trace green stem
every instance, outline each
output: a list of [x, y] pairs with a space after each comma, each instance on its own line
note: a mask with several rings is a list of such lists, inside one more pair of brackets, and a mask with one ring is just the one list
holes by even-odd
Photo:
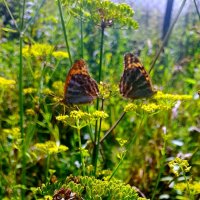
[[[20, 112], [19, 110], [20, 118], [20, 126], [22, 145], [22, 156], [21, 160], [22, 164], [22, 185], [25, 186], [26, 184], [26, 166], [25, 143], [24, 126], [24, 107], [23, 90], [23, 59], [22, 55], [23, 41], [23, 33], [22, 31], [24, 27], [24, 22], [25, 4], [25, 0], [23, 2], [21, 21], [20, 28], [20, 36], [19, 40], [20, 46], [20, 57], [19, 74], [19, 104]], [[21, 199], [24, 200], [25, 198], [25, 191], [23, 188], [21, 191]]]
[[[100, 126], [98, 126], [98, 121], [96, 121], [95, 128], [95, 137], [94, 142], [95, 140], [94, 146], [92, 160], [92, 164], [94, 167], [94, 176], [96, 172], [97, 158], [98, 154], [97, 147], [98, 149], [97, 145], [98, 141], [97, 142], [98, 138], [98, 132], [99, 134], [98, 127], [100, 127], [101, 125], [100, 123]], [[103, 53], [104, 37], [104, 33], [105, 27], [103, 26], [101, 26], [101, 34], [100, 51], [100, 58], [99, 73], [98, 82], [100, 83], [102, 76], [102, 69]], [[97, 99], [96, 110], [99, 110], [99, 99]]]
[[162, 150], [161, 154], [162, 153], [161, 163], [160, 161], [160, 167], [158, 175], [156, 182], [156, 186], [155, 186], [151, 200], [154, 200], [155, 196], [158, 186], [159, 182], [160, 182], [161, 176], [164, 170], [165, 157], [166, 153], [166, 141], [165, 139], [164, 144]]
[[190, 190], [189, 183], [187, 179], [183, 168], [180, 166], [181, 168], [181, 172], [182, 170], [183, 174], [187, 187], [187, 191], [189, 196], [191, 200], [193, 199], [191, 195]]
[[4, 0], [4, 3], [9, 14], [11, 18], [14, 23], [15, 27], [18, 31], [19, 33], [20, 31], [15, 19], [14, 18], [11, 12], [7, 3], [8, 2]]
[[129, 151], [131, 147], [135, 142], [137, 138], [139, 130], [142, 124], [144, 117], [145, 116], [143, 116], [139, 125], [138, 130], [134, 136], [135, 137], [131, 137], [128, 141], [131, 141], [127, 146], [126, 150], [123, 155], [118, 164], [111, 175], [109, 179], [109, 181], [111, 180], [118, 170], [118, 169], [121, 165], [123, 163], [124, 159]]
[[60, 14], [61, 22], [63, 30], [63, 32], [65, 40], [67, 51], [69, 56], [70, 64], [72, 65], [73, 64], [71, 56], [70, 51], [68, 40], [68, 39], [66, 31], [64, 19], [63, 20], [63, 15], [62, 11], [61, 4], [60, 0], [58, 0], [59, 14]]
[[137, 132], [132, 139], [132, 140], [130, 138], [129, 142], [131, 140], [131, 141], [128, 145], [125, 152], [124, 153], [118, 164], [111, 175], [109, 179], [109, 182], [111, 180], [118, 170], [118, 169], [121, 165], [123, 163], [124, 159], [127, 154], [127, 152], [129, 152], [130, 147], [134, 144], [138, 135]]
[[50, 162], [50, 156], [48, 153], [47, 157], [46, 162], [45, 177], [45, 181], [47, 184], [48, 179], [48, 175]]
[[157, 52], [152, 63], [151, 64], [149, 71], [149, 75], [151, 71], [155, 65], [156, 62], [161, 52], [162, 52], [165, 45], [169, 38], [169, 36], [170, 36], [173, 29], [181, 13], [186, 2], [186, 0], [183, 0], [183, 1], [179, 10], [172, 24], [168, 30], [164, 38], [159, 50]]
[[99, 71], [99, 75], [98, 82], [100, 83], [102, 76], [102, 68], [103, 56], [103, 52], [104, 38], [104, 32], [105, 28], [103, 25], [101, 28], [101, 36], [100, 51], [100, 60]]
[[24, 33], [26, 31], [30, 24], [34, 24], [35, 21], [37, 16], [38, 16], [40, 10], [44, 4], [45, 4], [46, 0], [42, 0], [41, 4], [38, 6], [34, 15], [29, 21], [26, 25], [25, 29], [24, 27]]
[[82, 152], [82, 148], [81, 139], [80, 127], [77, 128], [78, 136], [79, 142], [78, 140], [79, 144], [79, 147], [81, 159], [82, 166], [83, 176], [85, 176], [85, 166], [84, 157]]
[[[99, 153], [100, 139], [101, 128], [102, 122], [102, 117], [99, 122], [99, 127], [98, 131], [97, 138], [95, 138], [96, 144], [95, 142], [94, 151], [94, 175], [96, 175], [97, 168], [97, 164]], [[102, 104], [101, 109], [103, 112], [104, 106], [104, 99], [102, 99]]]
[[107, 137], [115, 128], [123, 118], [125, 116], [126, 112], [122, 112], [119, 118], [113, 125], [105, 134], [103, 138], [100, 140], [100, 143], [104, 143], [103, 142]]
[[[81, 43], [80, 41], [81, 47], [81, 58], [84, 58], [83, 45], [83, 22], [82, 17], [82, 13], [81, 11], [81, 15], [80, 18], [81, 16], [80, 22], [81, 36]], [[82, 10], [83, 9], [83, 5], [81, 5]]]

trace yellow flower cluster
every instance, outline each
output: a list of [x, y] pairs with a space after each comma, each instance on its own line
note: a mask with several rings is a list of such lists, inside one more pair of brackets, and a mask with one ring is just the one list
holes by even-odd
[[28, 88], [24, 88], [23, 91], [24, 94], [31, 94], [36, 92], [37, 91], [36, 88], [30, 88], [32, 87]]
[[129, 104], [125, 106], [124, 111], [124, 112], [135, 111], [138, 109], [140, 109], [148, 113], [150, 113], [160, 111], [168, 110], [172, 107], [163, 104], [157, 103], [158, 104], [153, 103], [143, 104], [140, 106], [133, 103], [129, 103]]
[[136, 110], [138, 106], [137, 105], [133, 103], [130, 103], [126, 105], [124, 109], [124, 112], [132, 111], [136, 111]]
[[96, 112], [92, 113], [92, 116], [96, 119], [100, 118], [104, 119], [108, 117], [108, 114], [103, 111], [94, 111]]
[[52, 56], [59, 60], [65, 58], [69, 58], [69, 54], [67, 52], [61, 51], [54, 51], [52, 54]]
[[44, 154], [55, 154], [69, 150], [67, 149], [69, 148], [63, 145], [58, 145], [54, 142], [52, 141], [48, 141], [44, 143], [39, 143], [35, 144], [35, 149], [40, 152]]
[[189, 172], [191, 168], [189, 165], [188, 161], [186, 160], [181, 160], [183, 159], [176, 157], [178, 158], [176, 158], [168, 163], [168, 165], [170, 168], [171, 172], [177, 176], [180, 176], [178, 175], [182, 172]]
[[63, 96], [63, 92], [64, 84], [62, 81], [55, 81], [52, 86], [56, 94]]
[[192, 98], [192, 96], [190, 95], [184, 95], [170, 94], [165, 94], [160, 91], [158, 91], [154, 96], [153, 98], [157, 100], [174, 100], [172, 101], [181, 100], [191, 100]]
[[[189, 186], [190, 190], [193, 195], [200, 194], [200, 182], [195, 181], [191, 183], [189, 183]], [[174, 187], [174, 189], [184, 192], [186, 189], [187, 191], [187, 183], [177, 183]]]
[[143, 104], [141, 107], [141, 109], [145, 111], [146, 112], [150, 113], [154, 112], [159, 111], [169, 110], [171, 108], [169, 106], [161, 104], [150, 103], [148, 104]]
[[42, 44], [36, 43], [32, 45], [31, 46], [27, 45], [22, 49], [22, 52], [23, 56], [29, 58], [27, 57], [32, 57], [32, 56], [37, 58], [40, 57], [45, 57], [52, 54], [54, 47], [48, 44]]
[[35, 111], [32, 109], [26, 109], [25, 113], [26, 111], [26, 115], [33, 116], [35, 115]]
[[20, 130], [18, 127], [14, 127], [10, 129], [3, 129], [3, 132], [4, 136], [9, 137], [7, 136], [12, 136], [12, 138], [17, 139], [19, 139], [21, 135]]
[[70, 116], [68, 116], [76, 120], [82, 119], [83, 120], [89, 120], [91, 116], [91, 115], [87, 113], [80, 110], [76, 111], [72, 111], [70, 112]]
[[12, 85], [16, 84], [16, 81], [14, 80], [10, 80], [3, 78], [5, 77], [0, 77], [0, 87], [3, 87]]
[[63, 123], [68, 124], [73, 127], [76, 128], [77, 128], [77, 121], [79, 125], [79, 129], [81, 126], [81, 128], [85, 126], [90, 122], [92, 122], [98, 119], [102, 118], [104, 119], [108, 117], [108, 114], [103, 111], [95, 111], [95, 112], [91, 114], [84, 112], [80, 110], [77, 111], [71, 111], [69, 115], [61, 115], [56, 117], [56, 118], [58, 121], [62, 121]]
[[43, 88], [42, 93], [45, 95], [52, 95], [53, 93], [51, 89], [47, 88]]

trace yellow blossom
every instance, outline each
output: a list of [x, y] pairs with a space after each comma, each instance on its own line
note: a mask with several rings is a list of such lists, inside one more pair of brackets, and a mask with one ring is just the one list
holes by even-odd
[[23, 90], [24, 94], [31, 94], [36, 92], [37, 91], [36, 88], [30, 88], [32, 87], [28, 88], [24, 88]]
[[[191, 183], [189, 183], [189, 187], [191, 192], [193, 195], [200, 194], [200, 182], [195, 181]], [[188, 189], [186, 188], [188, 187], [187, 183], [183, 183], [183, 182], [182, 183], [178, 183], [174, 186], [174, 190], [175, 189], [183, 192]]]
[[191, 100], [192, 98], [192, 96], [190, 95], [184, 95], [170, 94], [165, 93], [167, 94], [165, 94], [160, 91], [158, 91], [154, 96], [153, 98], [159, 100], [175, 100], [173, 101], [180, 100]]
[[91, 116], [91, 115], [87, 113], [80, 110], [76, 111], [71, 111], [70, 113], [70, 117], [76, 119], [89, 120]]
[[51, 90], [48, 88], [43, 88], [42, 93], [45, 95], [49, 95], [53, 94], [52, 90]]
[[18, 127], [14, 127], [10, 129], [3, 129], [3, 132], [5, 136], [11, 136], [15, 139], [19, 139], [21, 135], [20, 130]]
[[130, 103], [126, 105], [124, 109], [124, 112], [133, 111], [135, 111], [136, 110], [138, 106], [137, 105], [133, 103]]
[[4, 77], [0, 77], [0, 87], [8, 86], [13, 85], [17, 84], [16, 83], [16, 81], [14, 80], [5, 79]]
[[64, 84], [62, 81], [55, 81], [52, 86], [56, 94], [63, 96], [63, 92]]
[[52, 56], [56, 58], [57, 59], [69, 58], [69, 54], [67, 52], [61, 51], [54, 51], [52, 54]]
[[35, 144], [35, 149], [40, 152], [46, 154], [55, 154], [69, 150], [67, 149], [69, 148], [63, 145], [58, 145], [54, 142], [52, 141], [48, 141], [44, 143], [39, 143]]
[[26, 111], [25, 111], [27, 115], [34, 116], [35, 115], [35, 111], [32, 109], [26, 109]]
[[32, 57], [32, 56], [37, 58], [40, 57], [44, 57], [50, 55], [51, 55], [52, 51], [53, 51], [54, 47], [48, 44], [42, 44], [36, 43], [32, 45], [31, 46], [27, 45], [23, 48], [22, 53], [24, 57]]
[[141, 107], [141, 109], [145, 111], [146, 112], [150, 113], [163, 110], [168, 110], [171, 108], [169, 106], [161, 104], [150, 103], [148, 104], [143, 104]]
[[177, 176], [180, 176], [178, 175], [182, 172], [189, 172], [191, 168], [189, 165], [188, 161], [186, 160], [181, 160], [183, 159], [176, 157], [178, 158], [176, 158], [168, 163], [168, 165], [170, 168], [171, 172]]
[[95, 119], [102, 118], [104, 119], [108, 117], [108, 114], [103, 111], [94, 111], [96, 112], [92, 113], [92, 115]]

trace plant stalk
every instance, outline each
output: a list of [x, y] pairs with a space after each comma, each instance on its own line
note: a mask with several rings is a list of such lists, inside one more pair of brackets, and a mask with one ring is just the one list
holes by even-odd
[[[100, 139], [101, 128], [102, 122], [102, 118], [100, 118], [99, 126], [97, 138], [97, 142], [94, 149], [95, 153], [95, 157], [93, 158], [95, 158], [94, 163], [94, 175], [96, 175], [97, 168], [97, 164], [99, 153]], [[104, 99], [102, 99], [102, 104], [101, 109], [103, 112], [104, 104]]]
[[[123, 163], [124, 159], [129, 151], [129, 150], [133, 144], [134, 144], [136, 140], [138, 135], [138, 131], [137, 130], [133, 138], [131, 140], [131, 138], [127, 141], [131, 141], [130, 142], [127, 146], [126, 150], [123, 155], [118, 164], [111, 175], [109, 179], [109, 181], [112, 179], [121, 165]], [[139, 130], [142, 124], [143, 120], [143, 118], [142, 118], [139, 126], [138, 129]]]
[[155, 65], [156, 62], [160, 54], [163, 50], [164, 47], [169, 38], [169, 36], [170, 36], [173, 29], [182, 11], [187, 0], [183, 0], [183, 1], [177, 14], [172, 24], [168, 30], [164, 38], [159, 50], [157, 52], [155, 56], [153, 61], [152, 61], [149, 71], [149, 75]]
[[[99, 127], [98, 125], [98, 121], [96, 121], [95, 128], [95, 133], [94, 146], [92, 160], [92, 164], [94, 167], [94, 176], [96, 173], [97, 162], [98, 152], [98, 148], [100, 148], [96, 146], [98, 146], [98, 135], [100, 130], [98, 130], [98, 127], [101, 129], [101, 119], [100, 122]], [[100, 83], [102, 76], [102, 70], [103, 54], [104, 37], [104, 33], [105, 27], [103, 26], [101, 26], [101, 33], [100, 50], [100, 58], [99, 73], [98, 82]], [[99, 100], [97, 97], [97, 101], [96, 110], [99, 110]]]
[[82, 152], [82, 148], [81, 139], [80, 127], [77, 128], [78, 137], [79, 141], [78, 140], [79, 144], [79, 147], [81, 159], [82, 168], [83, 176], [85, 176], [85, 166], [84, 157]]
[[65, 24], [63, 16], [61, 4], [60, 0], [58, 0], [58, 4], [59, 12], [61, 20], [62, 28], [63, 28], [63, 32], [65, 40], [67, 51], [69, 56], [70, 64], [72, 65], [73, 64], [70, 51], [68, 40], [67, 32], [66, 31]]
[[[23, 0], [23, 4], [22, 11], [20, 27], [20, 33], [19, 38], [20, 48], [19, 46], [20, 55], [19, 75], [19, 97], [20, 119], [20, 126], [22, 145], [22, 156], [21, 160], [22, 164], [22, 185], [25, 186], [26, 184], [26, 166], [25, 143], [24, 126], [24, 106], [23, 89], [23, 58], [22, 54], [23, 42], [23, 33], [24, 23], [25, 5], [26, 1], [24, 0]], [[25, 198], [25, 191], [23, 188], [21, 191], [21, 199], [24, 200]]]
[[119, 118], [113, 125], [105, 134], [103, 138], [100, 140], [100, 143], [104, 143], [103, 142], [107, 137], [115, 128], [123, 118], [125, 116], [126, 112], [122, 112]]
[[166, 153], [166, 141], [164, 141], [164, 145], [162, 149], [162, 156], [160, 164], [160, 167], [158, 175], [156, 182], [156, 186], [155, 186], [151, 200], [154, 200], [155, 196], [158, 186], [159, 182], [160, 182], [161, 176], [164, 170], [165, 155]]

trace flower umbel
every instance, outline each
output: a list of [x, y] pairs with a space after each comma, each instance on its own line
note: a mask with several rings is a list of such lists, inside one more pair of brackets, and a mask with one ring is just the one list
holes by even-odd
[[52, 141], [48, 141], [44, 143], [39, 143], [35, 144], [35, 150], [37, 150], [37, 151], [46, 155], [48, 154], [52, 155], [50, 154], [55, 154], [69, 150], [67, 149], [69, 148], [63, 145], [58, 145], [54, 142]]
[[179, 176], [181, 172], [184, 172], [185, 173], [190, 171], [191, 167], [190, 167], [188, 162], [187, 160], [183, 160], [177, 157], [178, 158], [176, 158], [168, 163], [168, 165], [170, 168], [171, 172], [177, 176]]

